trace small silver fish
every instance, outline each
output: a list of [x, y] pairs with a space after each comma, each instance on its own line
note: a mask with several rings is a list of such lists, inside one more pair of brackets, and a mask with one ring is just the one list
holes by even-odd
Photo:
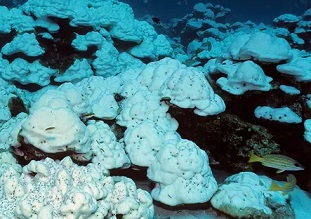
[[95, 114], [93, 113], [85, 113], [87, 114], [83, 114], [80, 118], [82, 121], [82, 122], [86, 123], [87, 121], [95, 118]]
[[297, 171], [304, 170], [304, 167], [299, 163], [295, 160], [287, 156], [278, 154], [268, 154], [261, 157], [254, 154], [251, 154], [251, 155], [248, 162], [250, 163], [255, 162], [261, 162], [263, 166], [269, 167], [277, 169], [277, 173], [280, 173], [286, 171]]
[[49, 127], [45, 128], [46, 131], [53, 130], [56, 128], [54, 127]]
[[93, 113], [85, 113], [87, 114], [83, 114], [82, 117], [84, 119], [89, 119], [95, 117], [95, 114]]

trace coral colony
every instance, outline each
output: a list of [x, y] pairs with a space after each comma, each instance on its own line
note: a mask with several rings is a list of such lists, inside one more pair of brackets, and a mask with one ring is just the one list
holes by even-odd
[[[135, 19], [132, 8], [127, 4], [114, 0], [29, 0], [18, 8], [0, 7], [0, 93], [0, 207], [1, 219], [109, 219], [146, 219], [161, 218], [161, 210], [169, 212], [164, 218], [173, 217], [175, 206], [182, 213], [191, 206], [194, 211], [206, 213], [201, 218], [277, 218], [311, 218], [310, 178], [311, 106], [311, 56], [310, 52], [311, 8], [301, 16], [285, 14], [275, 18], [273, 27], [246, 22], [224, 23], [230, 10], [219, 5], [200, 3], [194, 6], [192, 13], [169, 24]], [[216, 176], [220, 169], [228, 174], [222, 179]]]

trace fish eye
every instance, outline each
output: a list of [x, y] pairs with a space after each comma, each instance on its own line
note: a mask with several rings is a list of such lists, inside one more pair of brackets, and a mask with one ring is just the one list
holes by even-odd
[[296, 162], [293, 164], [297, 167], [301, 167], [302, 166], [298, 163]]

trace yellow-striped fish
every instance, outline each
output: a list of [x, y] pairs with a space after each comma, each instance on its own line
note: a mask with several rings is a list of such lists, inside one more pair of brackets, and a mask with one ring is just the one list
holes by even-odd
[[255, 162], [261, 162], [263, 166], [269, 167], [277, 169], [277, 173], [280, 173], [286, 171], [295, 171], [304, 170], [304, 167], [299, 163], [295, 160], [291, 158], [284, 155], [274, 154], [269, 154], [265, 155], [262, 157], [260, 157], [254, 154], [251, 154], [251, 155], [248, 162], [250, 163]]
[[293, 190], [296, 185], [296, 179], [294, 175], [292, 174], [288, 174], [287, 177], [287, 182], [286, 182], [281, 186], [280, 186], [274, 181], [272, 181], [272, 183], [269, 189], [269, 191], [282, 191], [282, 194], [285, 195], [290, 192], [293, 191]]

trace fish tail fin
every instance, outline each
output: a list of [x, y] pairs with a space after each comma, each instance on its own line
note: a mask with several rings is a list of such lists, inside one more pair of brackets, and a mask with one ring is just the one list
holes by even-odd
[[282, 192], [283, 197], [284, 196], [288, 194], [288, 191], [283, 191], [285, 192]]
[[257, 162], [262, 162], [263, 158], [256, 155], [252, 153], [251, 153], [250, 157], [248, 161], [248, 163]]
[[270, 186], [269, 191], [280, 191], [281, 189], [281, 187], [275, 182], [273, 180]]

